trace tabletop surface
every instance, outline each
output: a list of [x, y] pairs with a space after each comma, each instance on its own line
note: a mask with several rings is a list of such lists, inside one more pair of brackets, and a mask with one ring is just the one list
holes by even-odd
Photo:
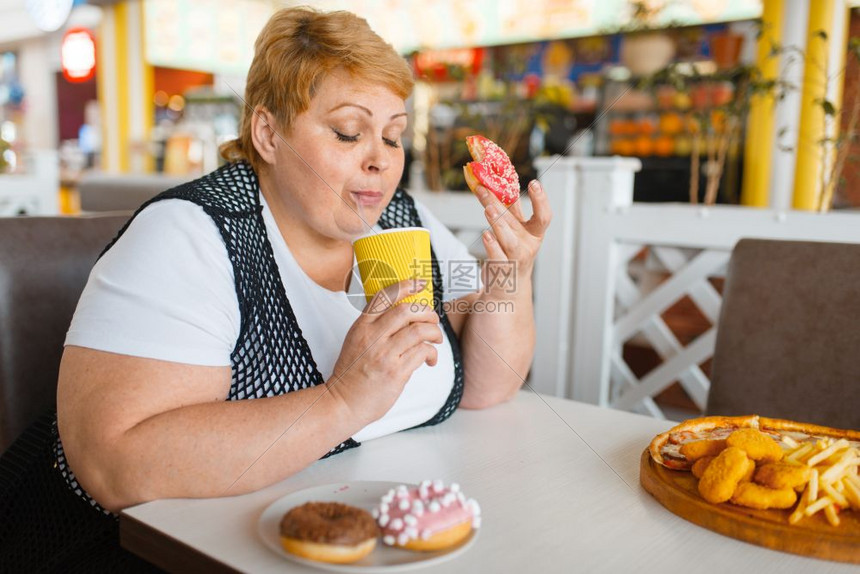
[[255, 493], [228, 498], [158, 500], [125, 510], [120, 517], [124, 545], [167, 568], [174, 571], [211, 570], [213, 563], [227, 570], [254, 572], [322, 572], [288, 561], [265, 546], [257, 532], [257, 522], [267, 506], [287, 494], [317, 485], [362, 480], [414, 483], [436, 478], [459, 483], [467, 496], [476, 498], [482, 509], [481, 533], [473, 547], [451, 561], [421, 568], [414, 572], [658, 572], [857, 572], [857, 566], [781, 553], [729, 538], [687, 522], [666, 510], [639, 485], [639, 459], [653, 436], [673, 426], [672, 422], [531, 393], [525, 390], [509, 403], [481, 411], [458, 410], [449, 420], [437, 426], [408, 431], [366, 442], [361, 447], [318, 462], [290, 478]]

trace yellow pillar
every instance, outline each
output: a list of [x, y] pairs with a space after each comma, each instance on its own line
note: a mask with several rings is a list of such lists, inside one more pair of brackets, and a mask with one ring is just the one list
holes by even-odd
[[[141, 114], [140, 125], [143, 141], [147, 144], [145, 149], [150, 149], [149, 143], [152, 139], [152, 132], [155, 121], [155, 104], [154, 100], [155, 90], [155, 73], [154, 68], [146, 59], [146, 31], [144, 9], [144, 2], [140, 1], [140, 23], [139, 27], [140, 41], [140, 55], [139, 59], [141, 78], [140, 94], [141, 98]], [[155, 159], [153, 155], [147, 152], [144, 156], [145, 160], [143, 170], [148, 173], [155, 172]]]
[[145, 60], [144, 6], [141, 0], [128, 0], [104, 6], [98, 41], [98, 94], [102, 127], [102, 169], [111, 172], [143, 172], [152, 170], [152, 160], [143, 151], [145, 142], [149, 141], [154, 121], [153, 87], [154, 77], [153, 69]]
[[820, 101], [826, 98], [829, 49], [828, 40], [820, 35], [823, 31], [830, 39], [833, 35], [833, 28], [835, 0], [811, 0], [809, 10], [808, 37], [801, 98], [793, 204], [794, 209], [817, 210], [824, 153], [821, 141], [825, 136], [825, 113]]
[[[771, 159], [774, 141], [775, 99], [773, 95], [757, 94], [751, 97], [744, 153], [744, 169], [741, 199], [742, 204], [759, 207], [769, 206], [770, 199], [769, 194]], [[762, 31], [757, 46], [756, 66], [761, 70], [763, 79], [775, 79], [778, 74], [779, 57], [771, 54], [773, 45], [779, 45], [781, 41], [782, 23], [784, 15], [783, 0], [764, 0], [762, 16]]]
[[129, 110], [130, 106], [129, 97], [129, 70], [127, 65], [129, 52], [127, 39], [129, 26], [128, 25], [129, 11], [126, 3], [121, 2], [114, 5], [115, 25], [116, 35], [115, 39], [116, 59], [115, 77], [117, 92], [117, 111], [115, 119], [118, 126], [118, 145], [116, 151], [118, 157], [119, 171], [124, 172], [129, 172]]

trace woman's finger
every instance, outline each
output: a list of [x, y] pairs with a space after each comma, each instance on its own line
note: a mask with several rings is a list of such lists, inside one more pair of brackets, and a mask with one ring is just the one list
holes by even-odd
[[[519, 241], [516, 233], [506, 217], [502, 216], [499, 212], [499, 207], [491, 204], [486, 210], [486, 217], [490, 223], [495, 236], [498, 242], [510, 257], [511, 249], [515, 249]], [[521, 228], [523, 226], [519, 223], [515, 221], [514, 225]]]
[[505, 206], [495, 195], [483, 186], [479, 185], [476, 189], [476, 195], [484, 208], [486, 209], [493, 205], [498, 211], [497, 217], [508, 217], [523, 222], [525, 221], [521, 207], [519, 204], [519, 199], [510, 207]]
[[431, 367], [437, 364], [438, 358], [438, 352], [434, 346], [426, 343], [420, 343], [407, 350], [400, 357], [409, 373], [411, 373], [424, 363]]
[[524, 196], [525, 195], [521, 193], [517, 200], [512, 204], [508, 208], [509, 212], [520, 222], [525, 223], [526, 219], [522, 207], [522, 201]]
[[397, 332], [410, 324], [422, 323], [438, 325], [439, 321], [439, 317], [432, 307], [420, 305], [416, 303], [401, 303], [386, 311], [379, 316], [374, 318], [375, 328], [378, 328], [380, 332], [384, 332], [392, 334]]
[[441, 344], [443, 341], [442, 331], [439, 326], [427, 323], [409, 325], [401, 329], [390, 337], [386, 345], [392, 354], [398, 355], [402, 354], [412, 347], [420, 343], [426, 343]]
[[508, 259], [507, 255], [501, 247], [492, 231], [486, 230], [482, 236], [484, 246], [487, 253], [487, 260], [500, 261], [507, 261]]
[[524, 225], [527, 230], [533, 235], [539, 237], [543, 236], [552, 219], [552, 212], [547, 195], [541, 184], [538, 180], [532, 180], [529, 185], [529, 194], [533, 210], [533, 215]]

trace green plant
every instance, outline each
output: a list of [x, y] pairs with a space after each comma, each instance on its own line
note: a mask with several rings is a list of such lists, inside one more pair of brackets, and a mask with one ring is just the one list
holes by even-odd
[[[819, 143], [822, 147], [822, 168], [820, 172], [818, 196], [818, 211], [828, 212], [832, 207], [837, 187], [844, 182], [842, 175], [845, 165], [851, 154], [851, 146], [858, 141], [858, 122], [860, 122], [860, 90], [855, 90], [850, 102], [844, 102], [840, 108], [824, 97], [815, 101], [824, 111], [825, 129], [828, 119], [840, 123], [847, 110], [848, 119], [844, 129], [836, 131], [836, 135], [823, 137]], [[847, 61], [845, 67], [841, 72], [847, 74], [850, 67], [857, 71], [860, 67], [860, 37], [849, 38]], [[824, 67], [825, 76], [829, 81], [828, 66]], [[820, 32], [826, 41], [827, 36], [824, 32]], [[832, 162], [830, 156], [832, 152]]]
[[610, 33], [622, 33], [627, 34], [648, 32], [659, 29], [670, 27], [670, 24], [660, 23], [660, 17], [664, 9], [670, 4], [671, 0], [630, 0], [627, 4], [625, 12], [622, 16], [623, 25], [613, 27]]

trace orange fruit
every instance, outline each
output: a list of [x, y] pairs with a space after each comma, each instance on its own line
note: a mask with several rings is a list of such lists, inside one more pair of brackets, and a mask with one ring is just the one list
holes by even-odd
[[675, 134], [681, 132], [683, 128], [683, 120], [679, 114], [671, 112], [661, 114], [659, 122], [659, 130], [663, 133], [669, 135]]
[[627, 139], [620, 139], [615, 141], [616, 151], [617, 155], [627, 156], [634, 155], [635, 151], [635, 148], [633, 140]]
[[654, 142], [654, 154], [660, 156], [666, 157], [672, 155], [675, 145], [674, 139], [666, 134], [657, 138]]
[[646, 117], [638, 120], [637, 125], [638, 133], [646, 135], [654, 134], [657, 129], [657, 127], [652, 119]]
[[634, 135], [637, 131], [636, 121], [627, 119], [629, 120], [622, 120], [621, 127], [621, 133], [629, 135]]
[[717, 133], [721, 133], [724, 131], [726, 123], [726, 115], [724, 111], [718, 110], [713, 110], [710, 114], [710, 120], [711, 124], [714, 128]]
[[649, 156], [653, 155], [655, 147], [654, 146], [654, 139], [649, 136], [643, 135], [636, 138], [634, 144], [635, 154], [639, 156]]

